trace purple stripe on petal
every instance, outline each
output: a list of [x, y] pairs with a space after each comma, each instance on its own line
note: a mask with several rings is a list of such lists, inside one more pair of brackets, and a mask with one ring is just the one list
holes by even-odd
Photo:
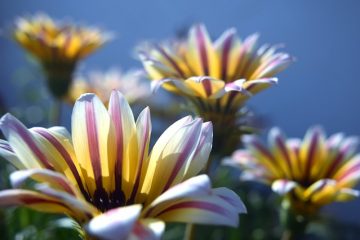
[[179, 156], [177, 160], [176, 158], [176, 163], [171, 173], [169, 178], [166, 183], [162, 192], [165, 192], [171, 185], [176, 177], [176, 176], [185, 163], [191, 151], [199, 138], [195, 137], [192, 133], [192, 135], [185, 144], [186, 144]]
[[222, 79], [226, 81], [227, 79], [228, 59], [230, 50], [232, 45], [233, 36], [231, 33], [224, 41], [223, 46], [221, 60], [222, 70], [222, 74], [221, 72]]
[[94, 174], [96, 185], [98, 189], [102, 189], [102, 182], [101, 167], [100, 156], [98, 138], [97, 131], [96, 118], [94, 108], [94, 106], [92, 102], [85, 102], [85, 103], [86, 125], [89, 149], [90, 159], [92, 166]]
[[225, 216], [229, 218], [232, 218], [229, 212], [225, 209], [220, 206], [213, 203], [202, 201], [189, 201], [185, 202], [181, 202], [173, 205], [163, 210], [155, 216], [159, 216], [167, 212], [182, 209], [187, 208], [191, 208], [203, 210], [213, 212], [213, 213]]
[[292, 165], [291, 162], [290, 157], [287, 150], [286, 146], [281, 136], [278, 135], [275, 140], [281, 152], [284, 157], [289, 168], [290, 175], [294, 174], [293, 173]]
[[[149, 135], [150, 131], [150, 127], [147, 120], [146, 121], [146, 122], [142, 124], [145, 126], [145, 131], [144, 131], [142, 136], [143, 144], [140, 149], [141, 149], [140, 155], [140, 161], [138, 165], [136, 176], [136, 181], [134, 185], [133, 190], [129, 199], [129, 203], [130, 203], [134, 202], [136, 194], [138, 190], [140, 182], [141, 176], [141, 172], [143, 165], [144, 159], [148, 156], [145, 156], [146, 145], [148, 141], [147, 142]], [[145, 114], [148, 116], [149, 112], [148, 107]]]
[[265, 155], [268, 159], [272, 160], [272, 163], [275, 163], [275, 161], [272, 154], [261, 144], [257, 141], [256, 140], [251, 143], [261, 154]]
[[343, 160], [345, 155], [345, 151], [346, 153], [345, 149], [344, 151], [340, 151], [336, 156], [336, 157], [333, 161], [328, 169], [327, 174], [326, 172], [325, 177], [331, 177], [334, 173], [336, 169]]
[[174, 59], [168, 54], [167, 53], [163, 48], [157, 45], [155, 47], [170, 63], [175, 69], [178, 73], [181, 76], [179, 77], [185, 78], [185, 76], [183, 72]]
[[309, 180], [311, 173], [311, 168], [315, 159], [315, 153], [318, 146], [319, 136], [319, 132], [315, 130], [311, 139], [310, 145], [309, 148], [310, 148], [308, 152], [307, 159], [305, 167], [305, 171], [304, 176], [306, 180]]
[[10, 115], [7, 115], [3, 118], [10, 118], [12, 119], [7, 119], [8, 128], [11, 129], [16, 132], [19, 136], [28, 146], [29, 150], [33, 152], [34, 154], [47, 169], [54, 170], [53, 166], [49, 163], [45, 155], [40, 149], [36, 143], [33, 139], [31, 135], [24, 126], [23, 127], [19, 121]]
[[122, 175], [123, 157], [123, 136], [122, 121], [120, 107], [120, 100], [117, 93], [113, 91], [110, 102], [111, 104], [109, 105], [110, 109], [109, 110], [112, 121], [114, 125], [116, 138], [116, 143], [117, 149], [115, 163], [115, 187], [117, 191], [121, 190]]
[[14, 152], [8, 143], [2, 142], [0, 142], [0, 148], [1, 148], [12, 153], [14, 153]]
[[73, 161], [73, 160], [68, 152], [63, 146], [55, 137], [45, 130], [40, 128], [37, 128], [33, 130], [35, 131], [43, 137], [53, 145], [63, 158], [67, 164], [71, 171], [74, 176], [74, 177], [77, 182], [80, 189], [84, 196], [88, 199], [89, 197], [84, 187], [80, 176]]
[[207, 51], [206, 46], [205, 38], [203, 30], [200, 24], [195, 27], [196, 35], [197, 47], [198, 47], [200, 58], [203, 69], [203, 74], [205, 75], [209, 75], [209, 67]]
[[203, 78], [202, 80], [202, 84], [206, 93], [207, 96], [210, 96], [212, 93], [212, 89], [211, 80], [208, 78]]

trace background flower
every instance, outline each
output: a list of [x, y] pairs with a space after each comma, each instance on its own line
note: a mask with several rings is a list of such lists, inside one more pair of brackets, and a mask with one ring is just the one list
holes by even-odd
[[73, 82], [66, 100], [71, 103], [74, 104], [80, 95], [86, 93], [93, 93], [97, 95], [103, 103], [107, 104], [112, 90], [117, 90], [121, 92], [125, 97], [130, 104], [134, 103], [141, 99], [145, 99], [151, 95], [151, 91], [149, 82], [145, 80], [143, 72], [139, 70], [131, 70], [127, 72], [123, 72], [117, 69], [113, 68], [105, 72], [95, 71], [90, 72], [87, 76], [80, 76], [76, 78]]
[[105, 33], [98, 29], [94, 28], [78, 26], [72, 23], [57, 23], [45, 14], [38, 14], [30, 17], [20, 17], [16, 19], [13, 31], [13, 39], [17, 42], [40, 62], [46, 76], [49, 89], [54, 96], [60, 98], [67, 94], [70, 85], [72, 80], [72, 75], [79, 60], [87, 56], [103, 45], [109, 38], [109, 34]]
[[272, 186], [272, 190], [284, 196], [291, 202], [291, 206], [296, 212], [307, 215], [316, 213], [320, 207], [335, 201], [346, 201], [358, 196], [359, 192], [353, 189], [358, 182], [360, 177], [360, 155], [356, 154], [356, 148], [358, 144], [358, 138], [354, 137], [346, 137], [341, 133], [337, 133], [327, 138], [320, 127], [313, 127], [308, 130], [303, 140], [297, 139], [287, 139], [278, 128], [273, 128], [269, 134], [268, 147], [264, 146], [257, 137], [247, 136], [244, 141], [247, 150], [238, 150], [233, 155], [232, 162], [244, 168], [244, 178], [263, 182]]

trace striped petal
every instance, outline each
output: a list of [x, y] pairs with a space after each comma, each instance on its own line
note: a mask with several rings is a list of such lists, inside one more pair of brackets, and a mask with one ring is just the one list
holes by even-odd
[[[243, 86], [245, 82], [245, 80], [244, 79], [240, 79], [226, 84], [222, 89], [212, 95], [211, 98], [214, 99], [220, 98], [227, 94], [233, 94], [228, 96], [230, 97], [228, 98], [235, 98], [231, 100], [233, 102], [247, 99], [247, 98], [251, 97], [251, 93], [246, 90]], [[242, 99], [237, 99], [237, 98], [241, 98]]]
[[337, 192], [337, 190], [336, 181], [335, 181], [331, 179], [322, 179], [315, 182], [306, 189], [301, 196], [304, 201], [310, 201], [316, 204], [323, 205], [329, 203], [333, 201]]
[[[149, 160], [148, 156], [152, 125], [151, 127], [151, 121], [149, 108], [147, 107], [140, 113], [136, 123], [137, 131], [137, 140], [139, 148], [138, 163], [135, 177], [133, 180], [132, 188], [132, 192], [128, 202], [134, 202], [136, 196], [140, 191], [144, 180], [148, 165]], [[137, 202], [143, 202], [145, 199], [137, 199], [136, 203]], [[141, 193], [140, 195], [139, 197], [141, 197]]]
[[44, 169], [32, 169], [28, 170], [22, 170], [14, 172], [10, 176], [11, 183], [14, 188], [18, 188], [24, 185], [27, 180], [32, 179], [38, 182], [49, 184], [53, 188], [57, 190], [63, 191], [75, 197], [82, 198], [81, 194], [68, 180], [65, 176], [56, 172]]
[[0, 123], [0, 128], [2, 131], [12, 149], [15, 154], [26, 168], [40, 168], [44, 167], [49, 169], [53, 169], [53, 166], [51, 165], [46, 157], [44, 149], [41, 149], [36, 141], [32, 135], [22, 123], [10, 114], [6, 114], [1, 118]]
[[62, 173], [74, 184], [79, 187], [83, 194], [86, 193], [84, 180], [80, 166], [76, 158], [70, 135], [66, 129], [62, 127], [54, 127], [47, 129], [38, 127], [30, 129], [31, 134], [37, 141], [39, 146], [43, 151], [45, 155], [47, 160], [51, 163], [56, 171]]
[[144, 182], [144, 187], [148, 187], [147, 190], [149, 194], [148, 202], [152, 200], [170, 187], [182, 181], [189, 167], [201, 138], [202, 120], [198, 118], [188, 123], [187, 120], [183, 121], [185, 124], [181, 125], [177, 128], [171, 127], [165, 131], [159, 139], [155, 144], [152, 151], [149, 162], [149, 165]]
[[114, 170], [115, 174], [115, 189], [119, 190], [122, 189], [127, 198], [130, 196], [132, 188], [129, 183], [131, 183], [136, 177], [137, 166], [138, 162], [133, 160], [138, 158], [138, 145], [136, 131], [136, 126], [131, 108], [123, 96], [119, 91], [113, 91], [110, 98], [109, 105], [109, 113], [114, 126], [115, 136], [114, 146], [115, 152], [115, 166]]
[[360, 154], [358, 154], [352, 158], [346, 163], [337, 170], [333, 177], [335, 179], [338, 181], [338, 186], [341, 187], [350, 188], [355, 186], [359, 180], [360, 178]]
[[36, 190], [45, 195], [53, 198], [56, 199], [64, 204], [65, 204], [71, 208], [75, 214], [76, 215], [70, 215], [79, 222], [83, 222], [87, 221], [100, 213], [99, 210], [89, 203], [82, 198], [77, 198], [63, 191], [59, 191], [51, 187], [46, 184], [38, 184], [34, 186]]
[[26, 190], [22, 190], [12, 189], [10, 190], [4, 190], [0, 191], [0, 206], [2, 207], [23, 206], [31, 208], [35, 210], [43, 212], [52, 213], [66, 214], [80, 221], [85, 220], [85, 216], [76, 209], [70, 204], [59, 199], [50, 196], [46, 194], [39, 193], [34, 191]]
[[297, 167], [293, 165], [290, 155], [291, 154], [288, 150], [286, 144], [286, 137], [284, 136], [279, 128], [272, 128], [269, 133], [269, 138], [268, 140], [270, 149], [272, 149], [272, 153], [274, 156], [275, 161], [276, 160], [277, 164], [282, 171], [286, 177], [291, 179], [292, 176], [294, 171], [297, 171]]
[[194, 74], [192, 75], [203, 76], [211, 76], [215, 78], [220, 78], [219, 60], [210, 38], [204, 25], [199, 24], [192, 27], [189, 32], [188, 45], [188, 50], [185, 56], [186, 60], [193, 70]]
[[249, 92], [254, 95], [261, 91], [262, 91], [276, 84], [277, 84], [278, 80], [277, 78], [268, 78], [266, 79], [262, 79], [247, 81], [244, 84], [244, 88]]
[[193, 159], [190, 164], [185, 174], [184, 179], [187, 179], [195, 176], [204, 168], [207, 163], [209, 159], [210, 152], [212, 147], [213, 137], [213, 126], [211, 122], [207, 122], [202, 125], [202, 127], [201, 134], [199, 144], [198, 144], [194, 154]]
[[161, 219], [165, 221], [185, 222], [189, 223], [210, 224], [232, 226], [234, 227], [238, 225], [239, 215], [237, 214], [247, 212], [239, 197], [230, 190], [225, 188], [212, 190], [209, 178], [205, 174], [192, 178], [171, 188], [156, 199], [144, 210], [143, 215], [145, 217], [153, 217]]
[[0, 140], [0, 156], [1, 156], [16, 168], [19, 169], [25, 169], [26, 167], [22, 161], [18, 158], [10, 146], [9, 143], [1, 139]]
[[113, 185], [113, 174], [115, 162], [115, 155], [113, 150], [115, 146], [115, 141], [110, 117], [106, 109], [100, 100], [93, 94], [83, 94], [76, 102], [73, 110], [72, 119], [72, 139], [76, 155], [88, 188], [91, 194], [95, 194], [95, 188], [100, 193], [106, 190], [110, 191]]
[[256, 48], [257, 43], [259, 36], [260, 35], [256, 33], [247, 37], [241, 45], [239, 43], [239, 49], [238, 51], [234, 51], [234, 55], [232, 56], [232, 60], [235, 64], [234, 68], [233, 66], [234, 71], [232, 79], [236, 79], [240, 76], [243, 78], [247, 78], [247, 72], [252, 60], [255, 54], [254, 51]]
[[207, 98], [211, 97], [216, 94], [224, 88], [225, 84], [225, 82], [211, 77], [203, 76], [199, 76], [201, 77], [193, 77], [189, 78], [184, 81], [184, 86], [185, 86], [187, 91], [191, 90], [192, 94], [192, 95], [203, 98]]
[[230, 78], [231, 76], [229, 66], [230, 68], [231, 55], [231, 51], [235, 41], [236, 35], [236, 29], [232, 28], [224, 32], [218, 39], [214, 44], [214, 46], [216, 50], [219, 57], [221, 69], [221, 78], [225, 81], [231, 80]]
[[304, 179], [307, 181], [316, 177], [322, 169], [323, 163], [325, 159], [326, 152], [325, 143], [325, 139], [324, 134], [322, 129], [318, 127], [314, 127], [309, 129], [306, 134], [303, 141], [300, 151], [300, 159], [302, 163], [301, 166], [303, 166]]
[[94, 218], [87, 224], [85, 228], [88, 233], [89, 234], [100, 239], [109, 240], [121, 240], [126, 239], [130, 236], [131, 232], [134, 228], [137, 220], [140, 214], [141, 209], [141, 205], [131, 205], [129, 206], [116, 208], [106, 212]]
[[256, 160], [266, 168], [273, 177], [277, 178], [281, 178], [282, 176], [282, 171], [278, 167], [275, 159], [271, 152], [259, 141], [259, 139], [253, 136], [243, 136], [243, 141], [245, 145], [253, 155]]

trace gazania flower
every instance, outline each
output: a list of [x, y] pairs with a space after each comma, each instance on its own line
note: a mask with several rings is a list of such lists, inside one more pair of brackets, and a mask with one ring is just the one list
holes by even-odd
[[84, 58], [100, 47], [109, 39], [109, 35], [95, 28], [77, 26], [73, 24], [59, 23], [54, 22], [48, 15], [39, 14], [32, 17], [21, 17], [16, 20], [13, 32], [13, 37], [21, 46], [38, 59], [41, 64], [47, 79], [49, 89], [54, 96], [58, 98], [62, 97], [66, 95], [72, 79], [72, 75], [79, 60]]
[[119, 70], [115, 69], [110, 70], [105, 72], [94, 71], [89, 73], [87, 77], [82, 76], [82, 77], [75, 78], [70, 89], [69, 94], [66, 99], [70, 103], [74, 104], [80, 95], [86, 93], [95, 93], [105, 105], [107, 105], [111, 92], [113, 89], [120, 91], [125, 97], [130, 104], [150, 96], [151, 92], [150, 86], [149, 82], [145, 79], [142, 71], [138, 70], [131, 70], [124, 73]]
[[302, 141], [299, 139], [286, 139], [278, 128], [273, 128], [269, 134], [269, 147], [264, 146], [257, 137], [248, 137], [244, 139], [246, 150], [238, 150], [233, 154], [232, 163], [238, 164], [244, 168], [244, 178], [261, 181], [272, 186], [273, 191], [285, 196], [290, 202], [293, 209], [302, 214], [311, 214], [316, 213], [319, 208], [334, 201], [346, 201], [358, 196], [359, 192], [353, 188], [358, 183], [360, 176], [360, 154], [355, 155], [358, 139], [354, 137], [346, 137], [341, 133], [337, 133], [327, 138], [320, 127], [315, 127], [309, 129]]
[[62, 127], [26, 129], [16, 118], [8, 114], [2, 118], [0, 126], [7, 140], [0, 142], [1, 154], [20, 171], [13, 173], [11, 179], [13, 186], [19, 188], [28, 178], [38, 182], [32, 190], [18, 189], [4, 190], [0, 192], [0, 206], [22, 205], [41, 211], [67, 214], [83, 226], [88, 235], [101, 239], [125, 239], [130, 236], [139, 239], [149, 239], [158, 238], [164, 229], [164, 221], [174, 221], [191, 223], [216, 224], [234, 226], [238, 225], [238, 213], [246, 211], [241, 201], [235, 193], [225, 188], [211, 189], [209, 178], [205, 175], [196, 176], [201, 170], [207, 161], [211, 147], [212, 137], [212, 123], [203, 123], [201, 119], [186, 117], [176, 122], [165, 131], [148, 154], [151, 129], [150, 117], [148, 108], [142, 111], [135, 123], [130, 107], [119, 92], [113, 90], [109, 103], [108, 111], [99, 99], [93, 94], [82, 95], [75, 104], [72, 116], [72, 136]]
[[[150, 45], [140, 48], [140, 57], [149, 77], [153, 80], [153, 85], [155, 89], [161, 85], [168, 90], [185, 97], [190, 100], [197, 114], [214, 123], [215, 141], [217, 137], [217, 129], [221, 127], [223, 134], [219, 139], [228, 138], [239, 129], [236, 129], [239, 116], [238, 111], [251, 96], [273, 85], [278, 80], [272, 77], [284, 69], [292, 62], [292, 58], [287, 54], [282, 52], [277, 52], [278, 46], [265, 45], [257, 47], [258, 34], [251, 36], [242, 41], [237, 37], [235, 29], [229, 29], [215, 41], [211, 40], [204, 25], [196, 25], [191, 28], [187, 39], [175, 41], [171, 44], [157, 45], [159, 44]], [[229, 132], [223, 132], [223, 125], [229, 126]], [[238, 139], [238, 133], [234, 138]]]

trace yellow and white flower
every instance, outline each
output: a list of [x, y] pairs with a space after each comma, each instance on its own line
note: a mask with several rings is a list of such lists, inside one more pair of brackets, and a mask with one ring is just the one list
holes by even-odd
[[[160, 137], [149, 155], [149, 146], [151, 131], [151, 125], [149, 109], [143, 109], [135, 123], [130, 107], [119, 91], [113, 91], [110, 98], [108, 110], [94, 94], [83, 94], [75, 104], [72, 116], [72, 131], [71, 135], [62, 127], [28, 129], [10, 114], [3, 116], [0, 122], [0, 127], [7, 141], [0, 141], [0, 154], [19, 170], [11, 174], [11, 182], [16, 189], [0, 191], [0, 206], [25, 206], [41, 211], [67, 214], [74, 219], [83, 227], [88, 236], [100, 239], [126, 239], [130, 237], [137, 239], [158, 239], [164, 230], [164, 222], [172, 221], [233, 226], [238, 225], [238, 214], [246, 211], [238, 195], [227, 188], [212, 189], [209, 178], [205, 175], [196, 176], [206, 164], [211, 149], [212, 139], [212, 125], [197, 118], [185, 117], [171, 125]], [[20, 189], [27, 179], [31, 179], [38, 183], [31, 189]]]
[[302, 141], [299, 139], [286, 139], [283, 133], [277, 128], [273, 128], [269, 134], [268, 147], [264, 146], [257, 137], [249, 136], [244, 139], [246, 150], [239, 150], [234, 153], [231, 162], [233, 164], [238, 165], [244, 169], [244, 178], [263, 182], [266, 184], [271, 185], [273, 190], [289, 199], [293, 208], [298, 212], [306, 214], [316, 213], [319, 208], [334, 201], [346, 201], [359, 196], [359, 191], [353, 189], [360, 179], [360, 154], [356, 154], [356, 148], [358, 144], [358, 138], [354, 137], [346, 137], [341, 133], [334, 134], [327, 139], [321, 127], [314, 127], [309, 129]]
[[216, 41], [212, 41], [204, 25], [198, 24], [192, 27], [186, 40], [180, 40], [167, 44], [149, 44], [139, 48], [140, 57], [145, 68], [156, 89], [161, 85], [168, 90], [187, 97], [195, 102], [198, 107], [205, 111], [209, 111], [208, 107], [219, 112], [237, 111], [249, 97], [267, 88], [277, 82], [277, 79], [272, 77], [283, 70], [292, 62], [292, 58], [286, 53], [281, 52], [277, 52], [278, 46], [264, 45], [259, 48], [257, 45], [258, 35], [256, 34], [250, 36], [243, 41], [237, 36], [235, 29], [230, 29], [224, 32]]
[[15, 22], [15, 26], [13, 30], [13, 36], [14, 40], [35, 57], [41, 64], [45, 73], [51, 93], [56, 97], [62, 97], [66, 95], [72, 79], [72, 75], [76, 67], [77, 62], [90, 54], [100, 47], [109, 40], [110, 36], [97, 28], [77, 26], [71, 23], [60, 23], [56, 22], [46, 15], [42, 14], [38, 14], [31, 17], [19, 17]]
[[93, 93], [99, 97], [101, 101], [107, 105], [109, 98], [111, 94], [112, 90], [117, 90], [121, 92], [125, 97], [130, 104], [134, 103], [151, 95], [151, 90], [150, 83], [146, 80], [144, 75], [142, 71], [138, 70], [131, 70], [127, 72], [123, 72], [119, 70], [114, 68], [105, 72], [95, 71], [89, 73], [87, 77], [82, 76], [74, 79], [71, 87], [70, 88], [68, 96], [66, 97], [66, 101], [74, 104], [80, 95], [87, 93]]

